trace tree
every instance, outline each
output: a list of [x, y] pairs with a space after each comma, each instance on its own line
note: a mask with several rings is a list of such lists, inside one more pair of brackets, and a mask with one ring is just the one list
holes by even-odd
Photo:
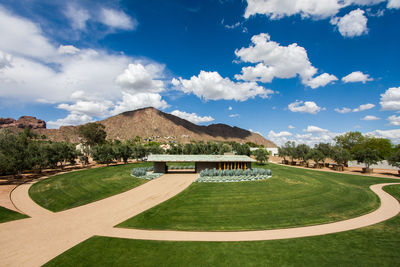
[[171, 144], [169, 149], [167, 151], [168, 154], [172, 154], [177, 155], [182, 154], [183, 150], [183, 148], [181, 144]]
[[378, 150], [367, 147], [366, 148], [358, 150], [354, 153], [354, 159], [357, 160], [358, 163], [364, 163], [367, 169], [369, 169], [370, 165], [376, 164], [383, 159], [382, 158], [380, 155], [380, 153]]
[[103, 144], [105, 143], [106, 137], [107, 135], [105, 131], [105, 127], [104, 125], [100, 123], [95, 122], [93, 123], [88, 123], [79, 127], [79, 136], [83, 139], [83, 143], [91, 147], [92, 146]]
[[133, 156], [132, 155], [133, 151], [131, 146], [128, 142], [124, 142], [124, 143], [119, 142], [114, 144], [114, 153], [116, 158], [121, 159], [123, 160], [124, 164], [126, 164], [128, 163], [128, 159]]
[[392, 153], [393, 149], [393, 146], [390, 140], [385, 138], [378, 138], [369, 136], [365, 136], [361, 142], [357, 144], [353, 147], [351, 152], [355, 155], [359, 151], [367, 149], [376, 150], [378, 154], [379, 160], [379, 161], [389, 157]]
[[294, 153], [296, 158], [301, 159], [304, 164], [307, 160], [308, 159], [307, 156], [310, 152], [310, 147], [308, 145], [304, 144], [300, 144], [295, 148], [295, 152]]
[[332, 152], [332, 145], [328, 143], [319, 143], [314, 146], [315, 149], [321, 152], [324, 157], [320, 160], [323, 162], [324, 165], [327, 158], [331, 158]]
[[278, 156], [283, 158], [283, 163], [286, 164], [287, 164], [286, 156], [288, 156], [288, 153], [286, 148], [284, 147], [278, 147]]
[[222, 155], [227, 152], [231, 152], [232, 150], [232, 149], [228, 144], [224, 144], [220, 147], [219, 154]]
[[343, 148], [349, 150], [347, 151], [352, 151], [353, 147], [356, 145], [361, 143], [364, 139], [364, 137], [360, 132], [356, 131], [357, 132], [348, 132], [342, 135], [336, 136], [334, 139], [337, 145]]
[[267, 150], [260, 148], [258, 149], [254, 152], [254, 153], [257, 161], [261, 164], [265, 163], [264, 162], [268, 160], [269, 152]]
[[341, 170], [343, 170], [343, 166], [347, 164], [347, 162], [351, 159], [351, 155], [349, 151], [340, 146], [336, 146], [332, 148], [332, 159], [339, 165]]
[[138, 144], [132, 147], [133, 154], [132, 152], [133, 157], [137, 160], [142, 159], [147, 155], [147, 151], [145, 147], [143, 145], [139, 144]]
[[294, 163], [294, 159], [296, 156], [296, 145], [294, 141], [287, 141], [283, 147], [284, 150], [287, 156], [290, 157], [292, 164]]
[[315, 167], [318, 168], [319, 166], [319, 162], [324, 160], [325, 159], [325, 155], [319, 150], [315, 148], [313, 150], [312, 148], [307, 157], [308, 158], [312, 159], [315, 163]]
[[92, 152], [93, 158], [97, 163], [106, 164], [107, 164], [108, 167], [109, 165], [115, 158], [114, 150], [112, 145], [108, 143], [103, 144], [99, 145], [93, 147]]
[[399, 149], [395, 149], [391, 156], [388, 159], [389, 164], [395, 167], [400, 168], [400, 151]]

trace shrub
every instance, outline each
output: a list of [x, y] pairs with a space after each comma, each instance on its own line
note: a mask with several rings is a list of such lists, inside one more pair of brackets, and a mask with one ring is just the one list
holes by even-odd
[[131, 171], [132, 176], [139, 177], [141, 177], [146, 176], [147, 170], [147, 168], [143, 167], [145, 168], [136, 168], [132, 169], [132, 173]]

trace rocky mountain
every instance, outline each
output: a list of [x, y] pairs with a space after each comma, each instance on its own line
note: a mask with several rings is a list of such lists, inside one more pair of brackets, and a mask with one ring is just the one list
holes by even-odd
[[[168, 142], [173, 141], [183, 143], [187, 143], [191, 141], [226, 141], [251, 142], [268, 147], [277, 147], [274, 143], [266, 139], [260, 135], [237, 127], [233, 127], [223, 124], [213, 124], [206, 126], [200, 126], [173, 115], [165, 113], [154, 108], [145, 108], [126, 112], [110, 117], [104, 120], [100, 121], [105, 127], [108, 139], [116, 139], [123, 140], [132, 139], [139, 135], [142, 139], [163, 142]], [[35, 129], [37, 133], [45, 135], [48, 139], [58, 141], [79, 142], [78, 133], [78, 126], [63, 126], [58, 129]]]
[[0, 129], [3, 128], [19, 128], [23, 129], [27, 127], [31, 128], [32, 129], [46, 129], [46, 125], [45, 121], [35, 118], [37, 117], [27, 116], [22, 116], [17, 120], [10, 118], [0, 118]]

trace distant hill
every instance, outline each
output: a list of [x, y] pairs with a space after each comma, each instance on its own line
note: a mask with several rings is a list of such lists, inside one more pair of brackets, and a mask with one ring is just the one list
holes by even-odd
[[[126, 112], [110, 117], [104, 120], [100, 121], [105, 127], [108, 139], [116, 139], [123, 140], [132, 139], [139, 136], [144, 139], [162, 142], [167, 141], [174, 141], [182, 143], [187, 143], [191, 141], [226, 141], [251, 142], [268, 147], [277, 147], [274, 143], [266, 139], [259, 134], [236, 127], [232, 127], [225, 124], [213, 124], [206, 126], [200, 126], [173, 115], [165, 113], [154, 108], [150, 107]], [[79, 142], [78, 133], [79, 126], [63, 126], [58, 129], [34, 129], [35, 132], [45, 135], [48, 139], [56, 141]]]

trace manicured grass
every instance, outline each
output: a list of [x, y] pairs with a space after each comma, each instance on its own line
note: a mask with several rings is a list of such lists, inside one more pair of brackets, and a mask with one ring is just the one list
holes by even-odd
[[30, 188], [29, 193], [30, 197], [38, 204], [45, 208], [55, 212], [64, 210], [79, 206], [117, 194], [128, 190], [147, 182], [147, 180], [135, 178], [130, 175], [132, 168], [137, 167], [151, 166], [151, 163], [136, 163], [132, 164], [96, 168], [73, 172], [55, 176], [51, 178], [43, 180], [35, 184]]
[[0, 223], [26, 218], [28, 218], [29, 217], [25, 215], [8, 209], [0, 206]]
[[[400, 215], [382, 223], [348, 232], [312, 237], [270, 241], [244, 242], [182, 242], [148, 241], [112, 238], [106, 237], [93, 237], [67, 251], [49, 262], [46, 266], [398, 266], [400, 259]], [[400, 200], [400, 186], [391, 186], [384, 189]]]
[[397, 182], [399, 180], [350, 175], [339, 173], [321, 172], [270, 164], [261, 167], [270, 168], [273, 174], [272, 178], [263, 181], [232, 183], [195, 183], [177, 196], [122, 223], [117, 226], [129, 228], [152, 229], [194, 230], [205, 231], [224, 231], [270, 229], [319, 224], [346, 219], [370, 212], [379, 206], [379, 199], [368, 187], [373, 184], [388, 182]]

